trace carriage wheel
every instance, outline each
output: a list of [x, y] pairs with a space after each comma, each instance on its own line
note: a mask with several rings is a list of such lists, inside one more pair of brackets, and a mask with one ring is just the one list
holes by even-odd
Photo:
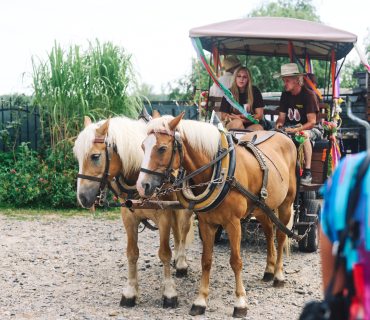
[[306, 191], [305, 193], [304, 191], [302, 197], [303, 201], [312, 200], [316, 200], [316, 191]]
[[[218, 243], [219, 243], [223, 228], [222, 226], [219, 226], [215, 234], [215, 241], [213, 242]], [[198, 231], [201, 242], [202, 240], [201, 232], [199, 226], [199, 224], [198, 227]]]
[[[305, 238], [298, 242], [299, 247], [300, 251], [307, 252], [314, 252], [318, 249], [319, 243], [319, 233], [318, 235], [319, 230], [318, 226], [320, 209], [321, 207], [319, 202], [315, 200], [308, 200], [303, 203], [301, 209], [300, 218], [300, 222], [314, 222], [310, 230]], [[305, 234], [307, 227], [298, 227], [298, 234], [301, 235]], [[305, 213], [305, 208], [307, 208], [307, 216]]]

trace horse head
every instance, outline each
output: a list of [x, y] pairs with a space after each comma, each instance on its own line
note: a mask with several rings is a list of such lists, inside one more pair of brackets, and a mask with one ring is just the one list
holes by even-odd
[[89, 117], [85, 117], [85, 128], [79, 135], [75, 143], [73, 150], [79, 162], [79, 176], [77, 184], [77, 198], [79, 202], [84, 208], [88, 208], [94, 212], [95, 208], [94, 206], [96, 197], [101, 193], [118, 173], [121, 166], [121, 162], [119, 157], [116, 152], [113, 152], [113, 146], [107, 143], [107, 135], [110, 123], [110, 116], [106, 121], [97, 123], [92, 123]]
[[174, 118], [163, 121], [158, 112], [154, 111], [153, 115], [153, 119], [148, 127], [148, 136], [142, 144], [142, 148], [144, 151], [144, 157], [141, 168], [142, 168], [137, 182], [137, 189], [142, 197], [149, 197], [156, 194], [156, 192], [161, 186], [172, 170], [177, 170], [180, 166], [180, 157], [178, 153], [173, 152], [174, 148], [175, 132], [185, 112]]

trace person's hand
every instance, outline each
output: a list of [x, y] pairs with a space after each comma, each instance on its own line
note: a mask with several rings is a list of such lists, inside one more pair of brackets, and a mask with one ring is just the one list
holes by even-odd
[[285, 128], [285, 132], [292, 133], [296, 133], [297, 131], [297, 129], [296, 128], [292, 128], [288, 127], [289, 128]]
[[232, 120], [237, 119], [241, 119], [239, 115], [233, 114], [229, 114], [229, 118]]
[[281, 123], [276, 123], [275, 128], [275, 129], [280, 130], [283, 126], [283, 124]]

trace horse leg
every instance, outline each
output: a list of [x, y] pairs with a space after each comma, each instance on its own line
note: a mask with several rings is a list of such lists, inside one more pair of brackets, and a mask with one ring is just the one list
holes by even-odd
[[191, 228], [191, 232], [194, 232], [191, 227], [192, 217], [193, 212], [190, 210], [182, 210], [177, 213], [181, 218], [181, 221], [178, 221], [179, 225], [180, 233], [180, 238], [179, 245], [177, 253], [176, 266], [176, 277], [183, 277], [187, 275], [188, 265], [186, 255], [186, 242], [189, 231]]
[[274, 274], [276, 261], [276, 257], [275, 246], [273, 236], [273, 224], [270, 218], [268, 218], [264, 213], [262, 214], [256, 217], [256, 218], [260, 223], [266, 239], [267, 254], [266, 267], [264, 273], [264, 275], [262, 281], [267, 282], [272, 281], [274, 278]]
[[[283, 251], [284, 243], [286, 239], [286, 234], [277, 228], [276, 231], [276, 237], [278, 248], [277, 259], [274, 272], [274, 287], [279, 288], [284, 288], [283, 260]], [[290, 211], [292, 210], [291, 201], [284, 201], [279, 207], [279, 219], [283, 224], [287, 226], [290, 220], [292, 212]]]
[[171, 226], [174, 242], [174, 247], [173, 254], [174, 264], [175, 268], [178, 260], [179, 249], [181, 238], [181, 229], [180, 231], [181, 211], [179, 210], [172, 210], [172, 213]]
[[163, 265], [164, 274], [163, 287], [162, 291], [163, 295], [163, 308], [176, 308], [178, 304], [178, 298], [176, 290], [174, 281], [171, 276], [171, 260], [172, 254], [170, 246], [170, 230], [172, 217], [171, 216], [171, 211], [167, 210], [163, 210], [163, 212], [157, 217], [160, 218], [156, 222], [159, 230], [160, 238], [160, 245], [158, 253], [160, 259]]
[[242, 317], [246, 316], [247, 312], [247, 305], [245, 299], [246, 293], [243, 285], [241, 276], [242, 266], [242, 260], [240, 254], [241, 232], [241, 227], [239, 219], [234, 219], [225, 228], [229, 236], [231, 253], [230, 260], [230, 264], [233, 270], [235, 275], [236, 287], [236, 299], [234, 304], [234, 308], [233, 317]]
[[137, 262], [139, 255], [139, 249], [137, 244], [138, 236], [138, 226], [141, 221], [135, 218], [128, 209], [122, 207], [121, 213], [127, 236], [127, 249], [126, 251], [128, 263], [128, 276], [127, 287], [124, 289], [120, 303], [120, 306], [125, 307], [131, 307], [135, 306], [139, 293], [138, 278], [138, 271]]
[[201, 219], [201, 215], [199, 215], [198, 220], [203, 242], [202, 263], [202, 274], [201, 283], [197, 299], [195, 300], [189, 313], [189, 314], [194, 316], [204, 314], [207, 306], [207, 301], [209, 294], [209, 287], [210, 273], [212, 262], [212, 257], [215, 235], [217, 228], [216, 226], [212, 226], [207, 223]]

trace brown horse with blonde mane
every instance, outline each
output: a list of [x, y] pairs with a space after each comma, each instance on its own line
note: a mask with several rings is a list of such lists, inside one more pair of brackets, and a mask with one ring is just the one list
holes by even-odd
[[[82, 206], [95, 212], [95, 199], [102, 189], [100, 179], [105, 176], [105, 168], [108, 168], [108, 180], [118, 195], [121, 203], [126, 201], [122, 191], [112, 179], [120, 173], [119, 182], [128, 190], [136, 190], [136, 183], [144, 154], [141, 148], [141, 143], [146, 137], [146, 124], [141, 120], [133, 120], [123, 117], [111, 118], [93, 124], [88, 117], [85, 117], [85, 128], [78, 136], [73, 151], [79, 162], [79, 174], [77, 190], [77, 198]], [[185, 246], [190, 243], [194, 234], [190, 221], [192, 213], [187, 210], [171, 210], [137, 209], [131, 211], [125, 207], [121, 207], [121, 213], [127, 236], [127, 250], [128, 270], [127, 285], [122, 293], [121, 306], [134, 307], [139, 294], [138, 273], [137, 261], [139, 256], [138, 239], [138, 226], [143, 219], [150, 219], [158, 226], [160, 243], [158, 254], [163, 266], [164, 275], [163, 286], [163, 307], [176, 307], [178, 303], [176, 287], [171, 275], [171, 266], [170, 229], [172, 228], [175, 246], [174, 255], [177, 276], [183, 276], [187, 274], [187, 264]], [[162, 197], [162, 200], [176, 200], [176, 194], [172, 194]]]
[[[158, 112], [147, 126], [148, 136], [142, 145], [145, 152], [142, 168], [137, 184], [137, 188], [141, 196], [148, 197], [156, 194], [162, 183], [161, 176], [151, 172], [163, 173], [167, 171], [171, 161], [174, 142], [176, 138], [174, 131], [179, 132], [183, 150], [183, 161], [182, 165], [189, 174], [206, 165], [215, 158], [218, 150], [220, 134], [216, 127], [208, 123], [182, 119], [184, 113], [175, 118], [168, 116], [160, 117]], [[199, 225], [203, 242], [202, 267], [202, 277], [199, 293], [190, 311], [191, 315], [204, 314], [209, 294], [209, 283], [215, 232], [220, 225], [227, 231], [230, 241], [231, 254], [230, 259], [230, 264], [235, 274], [236, 288], [236, 297], [234, 307], [234, 316], [243, 316], [247, 314], [246, 294], [241, 278], [242, 262], [240, 254], [241, 230], [240, 220], [248, 216], [254, 203], [232, 187], [224, 200], [215, 208], [207, 212], [198, 212]], [[278, 209], [280, 221], [286, 226], [292, 222], [292, 206], [296, 193], [296, 148], [290, 138], [281, 133], [277, 133], [257, 147], [268, 157], [268, 164], [270, 168], [267, 188], [268, 196], [265, 203], [272, 209]], [[267, 265], [264, 272], [263, 281], [274, 281], [274, 287], [284, 287], [283, 262], [283, 246], [287, 235], [279, 229], [275, 230], [278, 247], [278, 253], [276, 258], [273, 237], [273, 223], [260, 208], [255, 208], [253, 214], [261, 224], [267, 243]], [[241, 146], [236, 146], [236, 167], [234, 175], [238, 182], [254, 194], [258, 195], [261, 189], [262, 181], [262, 172], [259, 164], [254, 155]], [[213, 170], [212, 166], [192, 177], [195, 185], [211, 181]], [[242, 140], [251, 140], [256, 133], [258, 139], [267, 131], [258, 131], [244, 136]], [[176, 170], [180, 165], [180, 156], [176, 152], [172, 168]], [[205, 190], [205, 186], [195, 188], [195, 195], [201, 194]]]

